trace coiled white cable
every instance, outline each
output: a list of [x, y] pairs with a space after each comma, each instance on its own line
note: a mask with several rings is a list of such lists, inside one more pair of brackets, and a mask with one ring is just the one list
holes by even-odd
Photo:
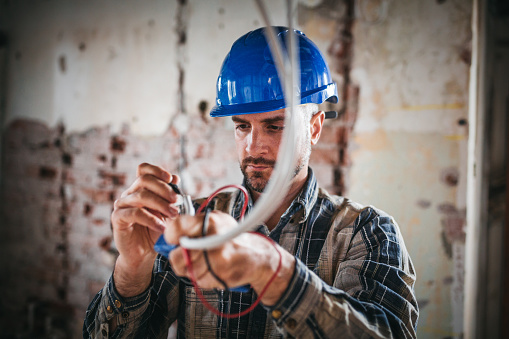
[[302, 125], [303, 114], [294, 114], [300, 102], [300, 68], [297, 41], [293, 28], [293, 17], [294, 5], [292, 0], [287, 0], [288, 22], [289, 32], [287, 36], [287, 55], [284, 54], [283, 49], [269, 20], [267, 12], [262, 0], [255, 0], [267, 28], [265, 32], [278, 74], [279, 78], [284, 80], [282, 84], [284, 99], [286, 104], [285, 117], [285, 126], [276, 164], [267, 186], [252, 210], [238, 226], [225, 233], [199, 238], [181, 237], [180, 242], [181, 246], [188, 249], [210, 249], [218, 247], [244, 232], [251, 231], [257, 228], [267, 220], [275, 211], [283, 200], [288, 191], [290, 183], [293, 178], [299, 154], [300, 137], [304, 133], [299, 133], [299, 129]]

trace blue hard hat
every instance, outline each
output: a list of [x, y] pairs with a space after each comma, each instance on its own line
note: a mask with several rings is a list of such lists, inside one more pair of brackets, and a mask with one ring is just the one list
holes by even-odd
[[[239, 38], [232, 46], [222, 65], [216, 87], [216, 104], [209, 115], [216, 117], [267, 112], [277, 110], [285, 107], [283, 91], [267, 40], [264, 34], [264, 27], [250, 32]], [[329, 69], [323, 56], [315, 44], [300, 31], [294, 30], [298, 39], [298, 46], [300, 61], [301, 82], [300, 87], [301, 104], [309, 103], [322, 104], [325, 100], [336, 104], [338, 100], [336, 83], [332, 81]], [[283, 50], [286, 51], [286, 37], [290, 29], [284, 27], [275, 27], [278, 38], [283, 45]]]

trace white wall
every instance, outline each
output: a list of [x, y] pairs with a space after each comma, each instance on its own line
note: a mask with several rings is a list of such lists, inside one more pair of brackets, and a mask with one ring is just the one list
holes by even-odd
[[372, 9], [372, 15], [382, 13], [381, 21], [371, 23], [359, 16], [354, 29], [355, 43], [353, 78], [360, 86], [359, 117], [355, 127], [349, 195], [357, 200], [371, 203], [396, 216], [417, 269], [418, 280], [416, 291], [421, 307], [418, 331], [421, 337], [459, 336], [462, 330], [464, 256], [464, 223], [466, 203], [466, 157], [468, 125], [459, 120], [468, 118], [468, 87], [469, 63], [463, 59], [469, 57], [471, 34], [470, 30], [472, 2], [456, 0], [443, 2], [403, 1], [388, 1], [387, 11]]

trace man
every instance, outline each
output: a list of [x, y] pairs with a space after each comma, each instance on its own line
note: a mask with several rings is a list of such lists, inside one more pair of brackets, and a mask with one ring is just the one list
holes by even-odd
[[[418, 309], [413, 289], [415, 273], [398, 227], [392, 217], [372, 207], [364, 207], [345, 198], [330, 195], [318, 186], [312, 170], [308, 167], [311, 145], [318, 143], [324, 120], [324, 112], [318, 110], [317, 104], [337, 100], [336, 89], [322, 55], [311, 41], [298, 31], [301, 70], [301, 104], [293, 114], [304, 114], [302, 129], [305, 141], [296, 146], [299, 156], [288, 194], [276, 210], [257, 231], [276, 241], [276, 245], [256, 234], [245, 233], [217, 248], [206, 252], [208, 264], [203, 251], [188, 251], [193, 273], [206, 299], [223, 314], [234, 314], [247, 309], [266, 288], [259, 305], [249, 314], [232, 318], [218, 316], [205, 308], [189, 280], [191, 272], [183, 249], [179, 247], [171, 252], [168, 260], [154, 252], [154, 243], [163, 232], [168, 243], [178, 244], [181, 236], [201, 237], [204, 213], [193, 216], [179, 216], [174, 205], [178, 196], [166, 183], [178, 183], [178, 178], [162, 168], [148, 164], [139, 165], [136, 180], [116, 202], [111, 218], [115, 242], [119, 252], [113, 275], [89, 306], [84, 325], [84, 337], [165, 338], [170, 325], [177, 319], [179, 337], [221, 338], [226, 337], [260, 338], [277, 337], [328, 338], [345, 337], [415, 337]], [[249, 204], [250, 208], [263, 193], [274, 167], [284, 127], [284, 99], [262, 28], [245, 35], [236, 41], [223, 64], [217, 84], [217, 104], [211, 116], [231, 116], [235, 126], [235, 141], [245, 186], [250, 193]], [[220, 233], [236, 225], [244, 199], [239, 193], [222, 193], [213, 202], [214, 211], [207, 217], [208, 234]], [[250, 292], [235, 292], [224, 290], [224, 284], [230, 287], [250, 285]], [[281, 41], [290, 32], [282, 27], [276, 27]]]

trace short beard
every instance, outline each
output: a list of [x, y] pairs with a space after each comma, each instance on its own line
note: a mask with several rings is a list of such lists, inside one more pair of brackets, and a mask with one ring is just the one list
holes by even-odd
[[[243, 174], [247, 188], [251, 190], [259, 193], [263, 192], [267, 184], [268, 180], [263, 178], [263, 173], [259, 172], [254, 172], [249, 175], [246, 170], [248, 165], [266, 165], [274, 167], [275, 161], [266, 159], [261, 157], [256, 158], [252, 157], [246, 157], [239, 166]], [[261, 182], [256, 182], [252, 179], [259, 179]]]
[[310, 142], [306, 140], [305, 142], [303, 154], [302, 155], [298, 160], [294, 170], [294, 174], [293, 177], [296, 177], [301, 171], [309, 162], [310, 157], [311, 153], [311, 146]]
[[[270, 165], [270, 166], [274, 167], [275, 161], [268, 160], [261, 158], [246, 157], [240, 165], [240, 168], [244, 177], [245, 184], [247, 188], [255, 192], [259, 193], [263, 193], [268, 183], [268, 179], [263, 179], [263, 173], [259, 172], [254, 172], [249, 176], [246, 170], [247, 166], [251, 164], [255, 165], [258, 164]], [[298, 160], [293, 172], [293, 176], [292, 179], [296, 177], [303, 169], [308, 164], [311, 152], [311, 147], [310, 142], [306, 142], [304, 147], [304, 151], [302, 155]], [[259, 179], [256, 183], [254, 179]]]

